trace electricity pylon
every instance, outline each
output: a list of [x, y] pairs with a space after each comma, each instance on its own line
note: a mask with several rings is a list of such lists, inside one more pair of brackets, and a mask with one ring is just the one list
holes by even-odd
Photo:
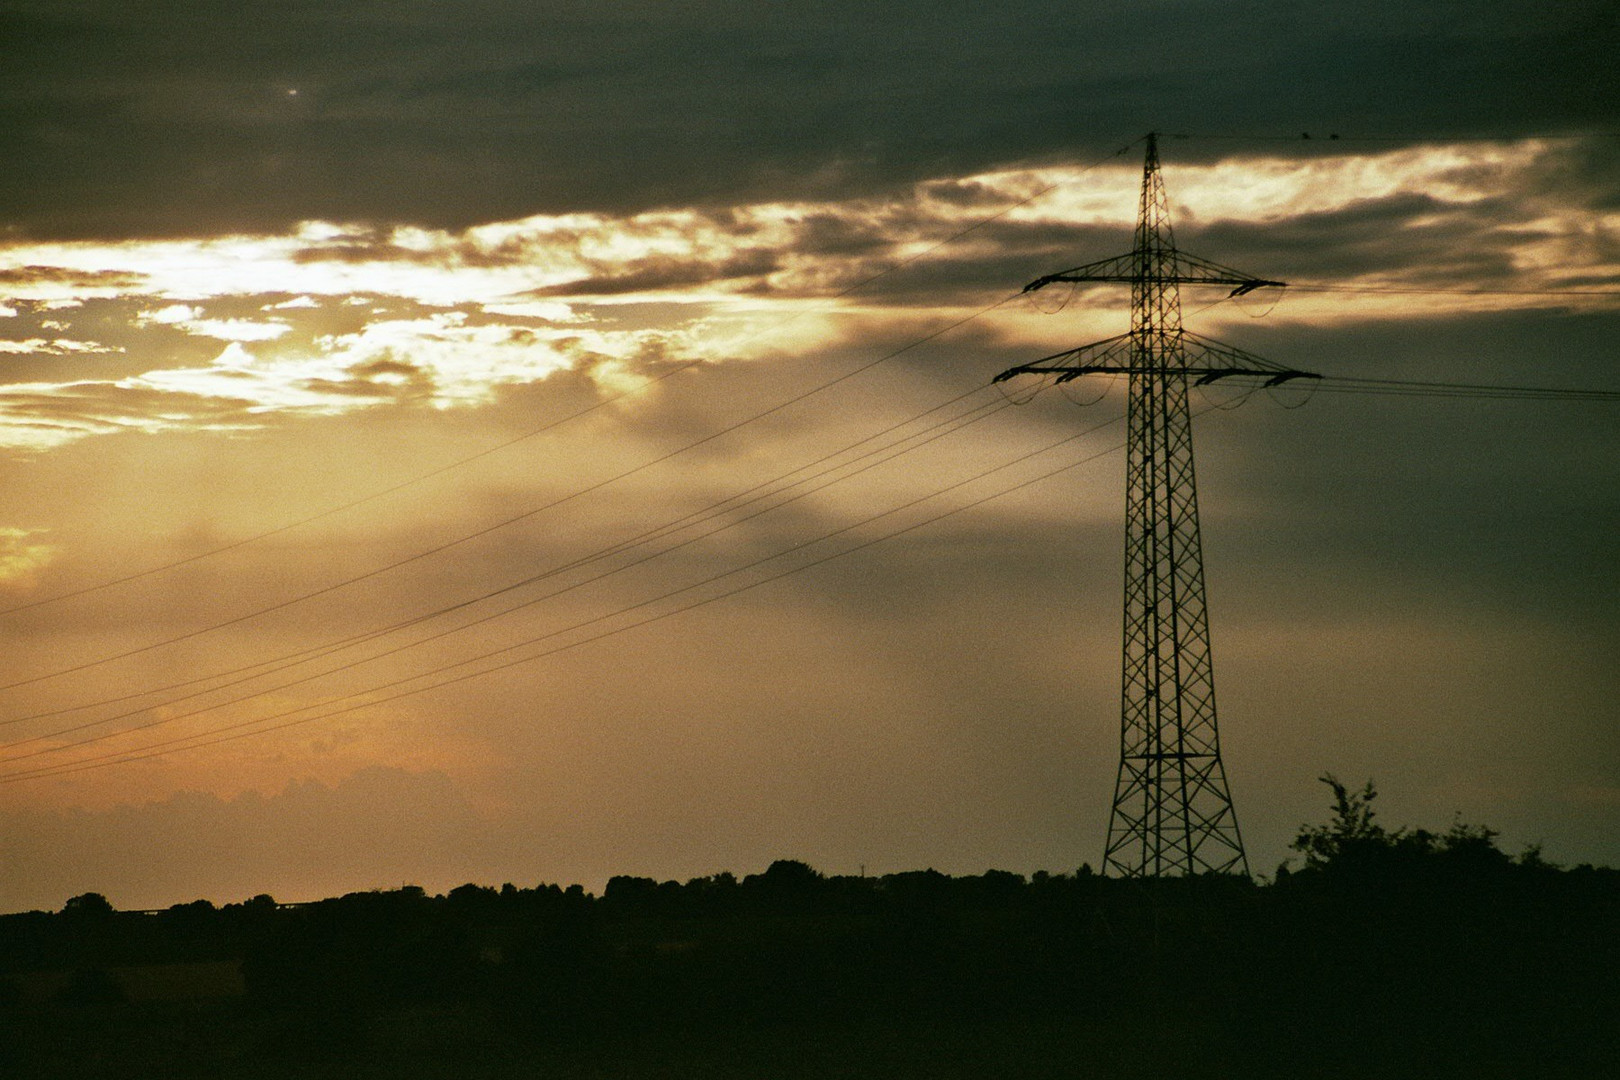
[[1052, 376], [1060, 383], [1091, 374], [1124, 374], [1128, 379], [1121, 755], [1103, 863], [1104, 871], [1133, 876], [1243, 872], [1248, 867], [1220, 753], [1198, 517], [1188, 389], [1226, 379], [1260, 379], [1265, 386], [1314, 375], [1277, 366], [1248, 353], [1189, 333], [1181, 327], [1180, 285], [1230, 286], [1232, 296], [1283, 283], [1255, 277], [1176, 250], [1154, 134], [1148, 134], [1134, 249], [1130, 253], [1044, 276], [1024, 287], [1027, 293], [1057, 282], [1127, 282], [1133, 291], [1131, 332], [1002, 371], [995, 382], [1030, 373]]

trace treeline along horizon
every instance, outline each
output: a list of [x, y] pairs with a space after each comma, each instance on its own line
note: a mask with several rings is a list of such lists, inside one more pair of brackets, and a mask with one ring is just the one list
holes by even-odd
[[[1448, 834], [1362, 832], [1342, 821], [1300, 834], [1305, 866], [1264, 883], [1228, 876], [1122, 881], [1089, 872], [950, 876], [929, 870], [870, 877], [825, 876], [793, 859], [741, 878], [725, 873], [679, 882], [618, 875], [598, 897], [580, 888], [465, 885], [436, 896], [414, 886], [284, 906], [265, 896], [218, 908], [203, 900], [153, 913], [117, 912], [96, 893], [73, 898], [61, 911], [0, 916], [0, 1013], [10, 1030], [0, 1061], [14, 1075], [436, 1075], [434, 1061], [467, 1076], [499, 1075], [514, 1060], [572, 1061], [570, 1075], [636, 1075], [643, 1055], [704, 1075], [828, 1075], [833, 1063], [804, 1047], [840, 1046], [896, 1075], [988, 1075], [948, 1064], [993, 1055], [1020, 1076], [1069, 1075], [1085, 1061], [1094, 1076], [1150, 1076], [1171, 1068], [1281, 1075], [1600, 1076], [1620, 1054], [1620, 870], [1564, 867], [1499, 851], [1489, 830], [1457, 826]], [[137, 1001], [135, 974], [154, 970], [240, 973], [214, 1000]]]

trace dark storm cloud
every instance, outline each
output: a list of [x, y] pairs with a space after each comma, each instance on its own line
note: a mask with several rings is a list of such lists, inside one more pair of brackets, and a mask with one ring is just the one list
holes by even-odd
[[[1587, 142], [1552, 146], [1527, 166], [1507, 170], [1489, 160], [1439, 171], [1433, 179], [1491, 193], [1488, 197], [1459, 199], [1450, 195], [1411, 190], [1352, 201], [1334, 209], [1254, 220], [1178, 221], [1178, 238], [1197, 253], [1268, 276], [1325, 280], [1368, 274], [1399, 275], [1409, 283], [1434, 286], [1525, 287], [1531, 285], [1520, 253], [1540, 242], [1555, 241], [1567, 246], [1557, 270], [1562, 285], [1614, 285], [1612, 276], [1565, 277], [1579, 264], [1620, 262], [1620, 241], [1598, 223], [1615, 185], [1604, 173], [1605, 147]], [[1549, 207], [1559, 206], [1557, 223], [1544, 219]]]
[[1524, 176], [1525, 189], [1553, 198], [1560, 198], [1587, 203], [1599, 210], [1612, 211], [1620, 208], [1620, 140], [1605, 139], [1583, 141], [1553, 148], [1531, 173]]
[[136, 289], [146, 282], [144, 275], [118, 270], [88, 271], [64, 267], [31, 265], [22, 267], [0, 269], [0, 285], [18, 289], [46, 285], [78, 289]]
[[529, 295], [539, 297], [608, 296], [682, 288], [687, 286], [763, 277], [779, 267], [778, 254], [766, 249], [745, 250], [715, 262], [693, 258], [655, 257], [616, 263], [612, 272], [594, 275], [564, 284], [532, 291]]
[[[1122, 253], [1130, 244], [1129, 232], [1117, 226], [1097, 226], [1044, 221], [1016, 222], [997, 221], [978, 227], [964, 245], [949, 245], [903, 267], [903, 272], [886, 274], [901, 262], [892, 255], [882, 255], [845, 265], [819, 282], [822, 293], [832, 294], [858, 285], [861, 299], [930, 309], [942, 304], [979, 305], [1015, 293], [1037, 276], [1085, 261]], [[947, 236], [961, 226], [956, 222], [934, 221], [929, 234]], [[912, 225], [926, 225], [922, 214]]]
[[[798, 194], [843, 194], [1016, 160], [1102, 153], [1150, 128], [1280, 133], [1332, 128], [1347, 134], [1495, 134], [1608, 125], [1615, 109], [1615, 15], [1611, 4], [1409, 4], [1372, 0], [1325, 9], [1287, 4], [1154, 3], [1149, 10], [1027, 4], [930, 6], [865, 1], [765, 5], [713, 0], [685, 4], [272, 2], [247, 6], [223, 1], [12, 3], [0, 11], [9, 59], [0, 80], [0, 146], [9, 164], [0, 189], [6, 224], [36, 235], [175, 233], [274, 228], [312, 217], [459, 225], [555, 209], [629, 209]], [[1195, 152], [1218, 155], [1243, 145], [1205, 143]]]
[[[526, 292], [530, 297], [593, 297], [676, 290], [691, 286], [722, 286], [758, 296], [837, 297], [857, 290], [861, 301], [935, 308], [943, 304], [978, 304], [1086, 251], [1120, 247], [1129, 241], [1124, 229], [1048, 222], [977, 222], [971, 239], [953, 252], [945, 247], [930, 249], [923, 260], [906, 254], [905, 243], [945, 241], [965, 228], [961, 217], [942, 213], [937, 205], [899, 202], [876, 210], [862, 205], [810, 212], [783, 223], [784, 234], [761, 246], [701, 248], [680, 256], [660, 255], [629, 259], [577, 259], [581, 265], [598, 271], [570, 281]], [[468, 265], [498, 265], [544, 254], [537, 243], [508, 242], [479, 258], [470, 244], [460, 244], [457, 259]], [[747, 236], [749, 230], [731, 227], [725, 236]], [[1011, 199], [1004, 191], [997, 200], [1003, 208]], [[552, 249], [567, 244], [550, 237]]]
[[1224, 262], [1238, 262], [1246, 271], [1285, 278], [1304, 277], [1320, 281], [1370, 274], [1402, 272], [1415, 284], [1438, 285], [1461, 282], [1480, 287], [1519, 279], [1513, 254], [1536, 236], [1527, 226], [1529, 213], [1504, 200], [1488, 199], [1462, 204], [1450, 203], [1420, 193], [1402, 193], [1382, 198], [1359, 200], [1341, 209], [1256, 222], [1217, 223], [1202, 229], [1181, 229], [1189, 249]]

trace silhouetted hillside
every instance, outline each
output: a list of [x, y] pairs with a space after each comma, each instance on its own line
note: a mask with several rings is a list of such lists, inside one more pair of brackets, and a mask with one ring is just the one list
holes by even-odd
[[928, 870], [873, 878], [827, 877], [788, 859], [739, 880], [728, 873], [681, 883], [616, 876], [598, 898], [576, 887], [463, 886], [439, 897], [411, 887], [285, 907], [264, 896], [219, 908], [202, 901], [154, 913], [116, 912], [96, 894], [71, 899], [61, 912], [0, 916], [0, 1009], [10, 1030], [0, 1071], [19, 1076], [1058, 1076], [1597, 1076], [1620, 1057], [1620, 871], [1561, 867], [1499, 851], [1489, 830], [1460, 825], [1443, 834], [1379, 828], [1371, 813], [1371, 787], [1355, 793], [1334, 782], [1335, 820], [1300, 833], [1303, 867], [1263, 885], [1228, 876], [1142, 882], [1079, 874], [947, 876]]

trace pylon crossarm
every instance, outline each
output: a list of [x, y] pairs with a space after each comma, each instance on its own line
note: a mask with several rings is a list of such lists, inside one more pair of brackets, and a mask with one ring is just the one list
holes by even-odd
[[1176, 279], [1179, 284], [1233, 285], [1230, 296], [1235, 297], [1265, 287], [1286, 288], [1287, 282], [1259, 278], [1246, 273], [1182, 251], [1177, 251], [1175, 255]]
[[1229, 377], [1264, 377], [1263, 387], [1273, 387], [1297, 378], [1320, 379], [1318, 374], [1288, 370], [1259, 370], [1238, 367], [1218, 368], [1149, 367], [1130, 365], [1096, 365], [1038, 366], [1033, 364], [1012, 369], [997, 376], [994, 381], [1000, 381], [1021, 374], [1057, 374], [1056, 383], [1063, 383], [1090, 374], [1159, 375], [1180, 375], [1196, 376], [1193, 385], [1204, 386]]
[[1052, 284], [1062, 282], [1111, 282], [1130, 283], [1138, 273], [1138, 255], [1133, 252], [1045, 275], [1025, 285], [1022, 292], [1033, 292]]
[[1127, 333], [1045, 357], [1030, 363], [1009, 368], [994, 377], [992, 382], [1001, 382], [1022, 374], [1042, 374], [1065, 371], [1076, 366], [1084, 366], [1087, 360], [1102, 363], [1129, 355], [1132, 335]]
[[[1202, 385], [1235, 375], [1266, 376], [1265, 386], [1275, 386], [1293, 379], [1301, 378], [1320, 379], [1321, 375], [1282, 367], [1257, 355], [1182, 329], [1180, 337], [1184, 355], [1189, 362], [1186, 367], [1187, 374], [1199, 376], [1195, 385]], [[1195, 364], [1194, 360], [1203, 360], [1204, 364]], [[1210, 364], [1211, 360], [1225, 362]]]
[[1319, 374], [1287, 370], [1272, 372], [1257, 371], [1244, 368], [1221, 368], [1217, 369], [1189, 369], [1187, 374], [1195, 374], [1200, 370], [1204, 372], [1195, 380], [1194, 385], [1199, 386], [1207, 385], [1224, 378], [1236, 376], [1265, 376], [1262, 386], [1266, 388], [1274, 387], [1297, 378], [1321, 379]]
[[1132, 346], [1134, 335], [1127, 333], [1047, 356], [1030, 363], [1009, 368], [994, 377], [992, 382], [1000, 382], [1024, 374], [1057, 375], [1059, 384], [1087, 374], [1153, 375], [1184, 374], [1194, 379], [1194, 385], [1206, 385], [1225, 378], [1251, 376], [1264, 378], [1263, 386], [1272, 387], [1296, 379], [1320, 379], [1321, 375], [1283, 367], [1249, 352], [1178, 328], [1172, 336], [1180, 346], [1181, 362], [1177, 364], [1147, 366], [1133, 362]]
[[1149, 279], [1164, 283], [1233, 286], [1230, 296], [1242, 295], [1263, 287], [1286, 287], [1286, 282], [1262, 279], [1200, 257], [1176, 251], [1168, 265], [1147, 265], [1142, 251], [1132, 252], [1042, 276], [1026, 285], [1022, 292], [1033, 292], [1053, 283], [1119, 283], [1130, 284]]

